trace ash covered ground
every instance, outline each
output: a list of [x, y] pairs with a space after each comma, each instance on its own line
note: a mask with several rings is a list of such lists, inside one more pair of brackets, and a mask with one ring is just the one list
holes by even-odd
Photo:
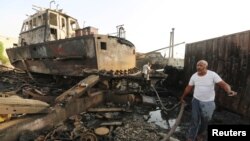
[[[25, 132], [20, 134], [19, 140], [22, 141], [32, 140], [39, 141], [47, 141], [80, 140], [93, 141], [97, 140], [104, 141], [159, 141], [163, 139], [173, 126], [180, 110], [180, 106], [178, 106], [167, 113], [162, 111], [159, 105], [157, 106], [153, 106], [142, 104], [133, 105], [127, 104], [122, 104], [109, 102], [94, 108], [121, 108], [125, 110], [114, 112], [83, 112], [68, 118], [68, 119], [55, 127], [51, 129], [47, 129], [37, 132]], [[39, 99], [53, 105], [53, 100], [64, 91], [70, 88], [81, 79], [70, 79], [66, 81], [67, 83], [61, 83], [62, 81], [58, 79], [56, 80], [50, 76], [38, 75], [35, 81], [28, 77], [26, 73], [22, 71], [1, 66], [0, 69], [0, 93], [15, 91], [23, 98], [34, 98], [38, 99], [42, 97], [36, 97], [23, 94], [24, 90], [37, 90], [45, 94], [43, 99]], [[250, 120], [228, 111], [219, 107], [216, 108], [211, 124], [250, 124]], [[180, 123], [171, 137], [177, 140], [184, 141], [185, 139], [186, 133], [189, 127], [191, 115], [191, 97], [187, 102]], [[172, 107], [179, 102], [178, 98], [181, 93], [181, 90], [174, 95], [161, 95], [161, 101], [167, 108]], [[157, 98], [157, 97], [153, 93], [149, 95]], [[101, 129], [101, 133], [97, 133], [97, 129]]]

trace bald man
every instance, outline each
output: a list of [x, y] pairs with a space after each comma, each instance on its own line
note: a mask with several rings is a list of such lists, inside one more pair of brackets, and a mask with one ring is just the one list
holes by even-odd
[[231, 88], [229, 84], [228, 84], [224, 81], [222, 79], [217, 73], [207, 69], [208, 65], [207, 61], [203, 60], [199, 60], [196, 65], [197, 72], [192, 75], [187, 86], [186, 87], [181, 98], [181, 102], [185, 102], [184, 99], [188, 94], [190, 94], [194, 87], [194, 89], [192, 103], [192, 119], [187, 138], [187, 141], [204, 140], [206, 140], [205, 139], [207, 135], [206, 131], [208, 123], [211, 119], [214, 111], [215, 109], [215, 101], [214, 103], [215, 96], [215, 92], [214, 88], [216, 84], [226, 91], [227, 95], [229, 96], [233, 96], [237, 95], [237, 93], [231, 90]]

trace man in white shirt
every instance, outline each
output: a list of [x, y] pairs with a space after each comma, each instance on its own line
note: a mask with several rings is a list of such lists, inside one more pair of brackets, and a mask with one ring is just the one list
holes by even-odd
[[143, 66], [142, 71], [142, 76], [144, 79], [146, 85], [149, 86], [150, 86], [150, 82], [151, 84], [149, 76], [151, 70], [150, 66], [151, 68], [151, 64], [149, 62]]
[[192, 75], [189, 82], [184, 91], [182, 96], [181, 97], [181, 102], [185, 102], [184, 99], [187, 95], [191, 93], [192, 89], [194, 88], [193, 98], [192, 103], [192, 117], [191, 126], [189, 129], [187, 140], [188, 141], [203, 140], [206, 136], [206, 131], [208, 123], [211, 119], [214, 111], [215, 109], [215, 101], [214, 103], [215, 96], [215, 92], [214, 88], [216, 83], [218, 85], [227, 92], [228, 96], [232, 96], [237, 95], [237, 93], [231, 90], [231, 86], [224, 81], [223, 81], [219, 75], [215, 72], [208, 70], [207, 69], [208, 65], [207, 61], [203, 60], [199, 60], [201, 61], [198, 61], [196, 66], [197, 72]]
[[143, 78], [146, 78], [144, 79], [149, 80], [149, 75], [151, 68], [150, 69], [151, 65], [152, 64], [148, 63], [144, 65], [142, 70], [142, 74]]

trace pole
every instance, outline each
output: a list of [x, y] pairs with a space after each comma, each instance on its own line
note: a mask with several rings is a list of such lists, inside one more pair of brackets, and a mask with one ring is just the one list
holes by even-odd
[[[169, 48], [172, 46], [168, 46], [166, 47], [165, 47], [155, 50], [142, 54], [143, 55], [144, 55], [154, 52], [158, 51]], [[173, 45], [173, 47], [180, 45], [185, 43], [186, 42], [183, 42]]]
[[171, 58], [174, 58], [174, 29], [176, 28], [172, 28], [172, 43], [171, 41], [172, 45], [172, 51], [171, 49], [172, 53]]
[[171, 53], [172, 41], [172, 32], [170, 32], [170, 37], [169, 50], [169, 59], [171, 57]]

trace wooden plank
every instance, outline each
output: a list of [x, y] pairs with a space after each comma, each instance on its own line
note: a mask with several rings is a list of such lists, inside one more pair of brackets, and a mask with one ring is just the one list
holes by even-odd
[[212, 51], [213, 52], [207, 54], [210, 55], [212, 57], [212, 61], [211, 59], [208, 63], [210, 67], [208, 68], [211, 70], [216, 71], [215, 59], [216, 61], [218, 56], [218, 51], [219, 45], [218, 47], [219, 41], [220, 38], [216, 38], [213, 40]]
[[97, 105], [102, 103], [103, 101], [104, 103], [104, 97], [101, 93], [101, 95], [98, 95], [91, 97], [78, 98], [73, 101], [66, 106], [62, 106], [58, 105], [54, 106], [52, 110], [47, 114], [39, 115], [32, 115], [21, 117], [26, 119], [22, 119], [24, 120], [16, 119], [19, 121], [13, 120], [11, 120], [7, 122], [1, 123], [0, 130], [0, 141], [16, 141], [22, 132], [27, 131], [27, 129], [31, 131], [38, 131], [44, 129], [50, 129], [54, 127], [68, 118], [74, 115], [79, 114], [86, 111], [88, 108], [97, 106]]
[[101, 126], [118, 126], [122, 125], [122, 122], [118, 121], [114, 121], [110, 122], [104, 122], [99, 125]]
[[250, 77], [248, 73], [249, 71], [247, 70], [248, 64], [248, 51], [250, 47], [249, 48], [250, 43], [249, 45], [250, 32], [244, 32], [244, 36], [242, 40], [243, 44], [239, 47], [241, 47], [240, 54], [240, 66], [239, 70], [240, 72], [238, 78], [239, 82], [238, 90], [236, 91], [240, 91], [240, 100], [238, 105], [238, 109], [236, 109], [242, 113], [247, 114], [248, 112], [249, 103], [250, 103], [249, 93], [250, 87], [249, 89], [250, 83]]
[[242, 63], [244, 63], [246, 59], [244, 59], [245, 50], [248, 48], [249, 35], [245, 32], [238, 34], [238, 38], [237, 41], [239, 42], [236, 47], [237, 47], [237, 50], [234, 63], [233, 70], [233, 75], [235, 76], [233, 80], [233, 89], [238, 92], [238, 94], [234, 100], [232, 102], [232, 109], [240, 113], [246, 113], [248, 107], [247, 105], [249, 104], [245, 103], [244, 97], [246, 96], [243, 88], [244, 82], [246, 85], [246, 79], [247, 77], [243, 75], [246, 73], [246, 68], [244, 71], [244, 66], [242, 69]]
[[1, 105], [0, 108], [1, 112], [0, 113], [3, 114], [27, 114], [42, 113], [48, 113], [48, 107], [38, 106], [30, 106], [24, 105], [26, 106], [20, 105], [13, 106], [5, 105]]
[[[248, 73], [246, 77], [247, 77], [246, 90], [246, 94], [247, 92], [248, 97], [245, 97], [249, 100], [247, 101], [250, 101], [250, 96], [248, 95], [250, 95], [249, 90], [250, 92], [250, 74]], [[249, 40], [249, 44], [247, 52], [248, 56], [247, 57], [248, 62], [247, 60], [247, 71], [245, 72], [250, 72], [250, 42]], [[247, 114], [249, 118], [250, 116], [250, 102], [248, 104], [248, 111]], [[249, 33], [250, 35], [250, 30]], [[250, 36], [249, 39], [250, 41]]]
[[50, 96], [46, 95], [46, 96], [39, 95], [35, 93], [33, 93], [33, 92], [29, 90], [23, 89], [22, 92], [24, 96], [27, 96], [32, 99], [37, 100], [43, 101], [49, 103], [53, 103], [56, 97], [54, 96]]
[[116, 112], [127, 111], [123, 108], [92, 108], [88, 109], [88, 112]]
[[[206, 58], [207, 62], [212, 62], [213, 57], [211, 53], [212, 53], [213, 47], [213, 39], [211, 40], [207, 40], [206, 42], [208, 43], [205, 45], [208, 45], [204, 48], [206, 48], [207, 55]], [[210, 67], [210, 63], [208, 67], [209, 67], [210, 70], [211, 65]]]
[[[224, 47], [221, 47], [221, 52], [223, 51], [223, 54], [222, 52], [220, 58], [218, 65], [217, 72], [221, 77], [224, 81], [226, 79], [225, 77], [227, 73], [225, 66], [226, 66], [226, 61], [225, 61], [227, 57], [227, 52], [229, 44], [229, 43], [231, 40], [230, 36], [226, 36], [224, 37], [223, 38], [224, 43]], [[216, 100], [219, 104], [220, 105], [226, 104], [225, 103], [225, 92], [219, 88], [217, 88], [216, 91]]]
[[9, 96], [11, 97], [0, 98], [0, 114], [15, 114], [32, 113], [42, 113], [47, 112], [47, 110], [49, 106], [50, 105], [46, 103], [41, 101], [29, 99], [24, 99], [17, 96]]
[[26, 105], [30, 106], [28, 105], [37, 106], [48, 106], [50, 105], [46, 103], [41, 101], [29, 99], [24, 99], [18, 96], [9, 96], [11, 97], [0, 98], [0, 105], [15, 105], [13, 106], [18, 105]]
[[[237, 43], [237, 38], [236, 34], [235, 34], [231, 36], [228, 44], [228, 50], [227, 54], [228, 53], [225, 62], [226, 60], [225, 65], [225, 70], [223, 78], [228, 84], [232, 86], [233, 84], [233, 80], [232, 78], [234, 77], [233, 72], [233, 64], [234, 56], [233, 58], [235, 47], [237, 46], [238, 42]], [[225, 99], [221, 101], [221, 104], [224, 105], [225, 108], [233, 110], [232, 107], [232, 98], [227, 96], [224, 91], [223, 99]]]
[[56, 102], [61, 102], [70, 101], [68, 100], [73, 99], [81, 96], [90, 88], [96, 84], [99, 80], [99, 76], [97, 75], [91, 75], [81, 81], [77, 84], [56, 98]]
[[238, 105], [240, 101], [240, 98], [242, 94], [242, 91], [239, 90], [239, 79], [237, 78], [240, 78], [240, 59], [241, 61], [240, 52], [243, 45], [244, 47], [244, 32], [243, 32], [241, 33], [236, 34], [236, 44], [237, 45], [233, 46], [233, 51], [231, 57], [232, 58], [231, 61], [232, 70], [231, 75], [231, 82], [230, 84], [233, 90], [238, 91], [238, 95], [235, 97], [230, 99], [228, 102], [230, 105], [230, 109], [232, 109], [232, 111], [236, 111], [240, 113], [242, 113], [243, 112], [238, 110]]

